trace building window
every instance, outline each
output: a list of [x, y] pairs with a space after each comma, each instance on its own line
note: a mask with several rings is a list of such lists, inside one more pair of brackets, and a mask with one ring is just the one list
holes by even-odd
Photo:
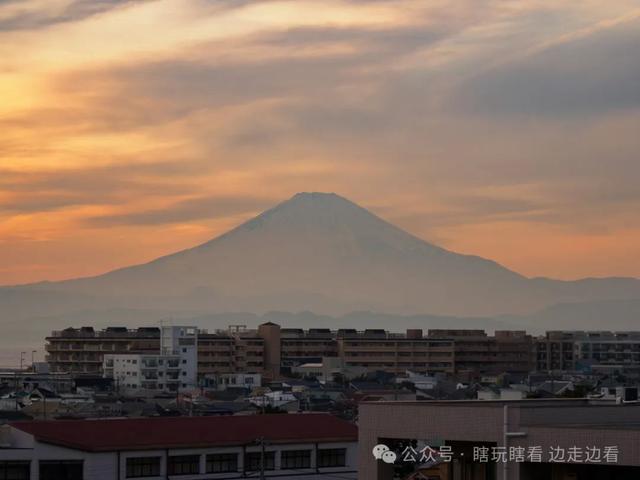
[[0, 480], [30, 480], [30, 461], [0, 461]]
[[161, 457], [140, 457], [136, 458], [126, 458], [126, 477], [130, 478], [151, 477], [160, 475], [161, 461]]
[[[261, 452], [250, 452], [245, 455], [245, 471], [252, 472], [256, 472], [261, 471]], [[275, 451], [269, 451], [265, 452], [264, 459], [264, 470], [275, 470]]]
[[311, 450], [293, 450], [289, 451], [281, 451], [281, 469], [305, 469], [311, 467]]
[[40, 480], [83, 480], [83, 461], [51, 461], [41, 460], [39, 463], [39, 476]]
[[200, 455], [182, 455], [180, 456], [170, 456], [168, 459], [168, 475], [181, 475], [200, 474]]
[[339, 449], [320, 449], [318, 452], [317, 466], [320, 468], [331, 467], [342, 467], [346, 466], [346, 449], [341, 448]]
[[225, 454], [215, 454], [207, 455], [206, 460], [206, 473], [221, 473], [236, 472], [238, 469], [238, 455], [235, 453], [229, 453]]

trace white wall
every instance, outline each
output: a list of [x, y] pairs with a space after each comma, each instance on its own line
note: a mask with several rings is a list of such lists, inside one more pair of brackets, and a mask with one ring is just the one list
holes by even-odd
[[[31, 480], [38, 480], [38, 461], [43, 460], [82, 460], [84, 464], [84, 480], [117, 480], [118, 456], [117, 452], [97, 453], [85, 452], [46, 444], [34, 441], [33, 436], [11, 427], [9, 438], [13, 448], [0, 449], [0, 460], [32, 460]], [[181, 475], [172, 478], [183, 480], [206, 480], [242, 478], [243, 447], [232, 447], [134, 451], [120, 453], [120, 480], [126, 480], [126, 459], [149, 456], [158, 456], [164, 458], [161, 462], [161, 475], [157, 477], [145, 477], [146, 480], [166, 480], [166, 455], [200, 455], [200, 475]], [[280, 470], [280, 450], [311, 450], [311, 465], [315, 465], [315, 453], [316, 445], [312, 443], [300, 444], [272, 445], [266, 447], [267, 451], [276, 450], [276, 470], [266, 472], [266, 476], [273, 480], [290, 479], [293, 472], [297, 480], [320, 480], [334, 473], [345, 479], [356, 479], [357, 457], [357, 442], [345, 443], [319, 443], [317, 448], [346, 448], [346, 467], [324, 468], [318, 473], [315, 468], [303, 470]], [[206, 454], [238, 452], [239, 473], [205, 474]], [[246, 452], [259, 452], [261, 447], [255, 445], [246, 447]]]

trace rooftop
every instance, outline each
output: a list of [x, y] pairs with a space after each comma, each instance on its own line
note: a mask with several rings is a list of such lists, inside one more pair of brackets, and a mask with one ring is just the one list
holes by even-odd
[[358, 434], [356, 426], [328, 414], [273, 414], [261, 415], [210, 417], [188, 417], [92, 420], [15, 422], [10, 426], [32, 435], [40, 442], [87, 451], [144, 450], [162, 448], [198, 448], [216, 446], [229, 446], [253, 444], [257, 438], [263, 437], [271, 443], [301, 443], [357, 441]]

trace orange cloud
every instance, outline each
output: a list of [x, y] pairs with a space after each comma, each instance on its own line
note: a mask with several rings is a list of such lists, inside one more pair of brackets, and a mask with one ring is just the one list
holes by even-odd
[[299, 190], [338, 191], [411, 231], [450, 248], [495, 259], [523, 273], [571, 278], [587, 275], [640, 275], [639, 266], [624, 259], [638, 257], [639, 231], [629, 228], [640, 202], [636, 192], [639, 109], [635, 64], [614, 61], [634, 52], [639, 42], [635, 2], [524, 2], [478, 2], [369, 1], [271, 1], [213, 5], [197, 1], [105, 2], [99, 10], [84, 2], [57, 0], [18, 8], [15, 2], [0, 6], [0, 278], [0, 285], [87, 275], [146, 260], [205, 241]]

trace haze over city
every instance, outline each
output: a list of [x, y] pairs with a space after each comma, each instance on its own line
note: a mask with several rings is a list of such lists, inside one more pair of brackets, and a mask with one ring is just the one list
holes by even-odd
[[421, 238], [453, 251], [487, 257], [523, 275], [570, 279], [592, 276], [640, 276], [638, 128], [640, 12], [636, 1], [595, 2], [410, 1], [132, 1], [45, 0], [0, 2], [0, 284], [6, 285], [92, 275], [148, 260], [207, 241], [300, 191], [335, 191]]

